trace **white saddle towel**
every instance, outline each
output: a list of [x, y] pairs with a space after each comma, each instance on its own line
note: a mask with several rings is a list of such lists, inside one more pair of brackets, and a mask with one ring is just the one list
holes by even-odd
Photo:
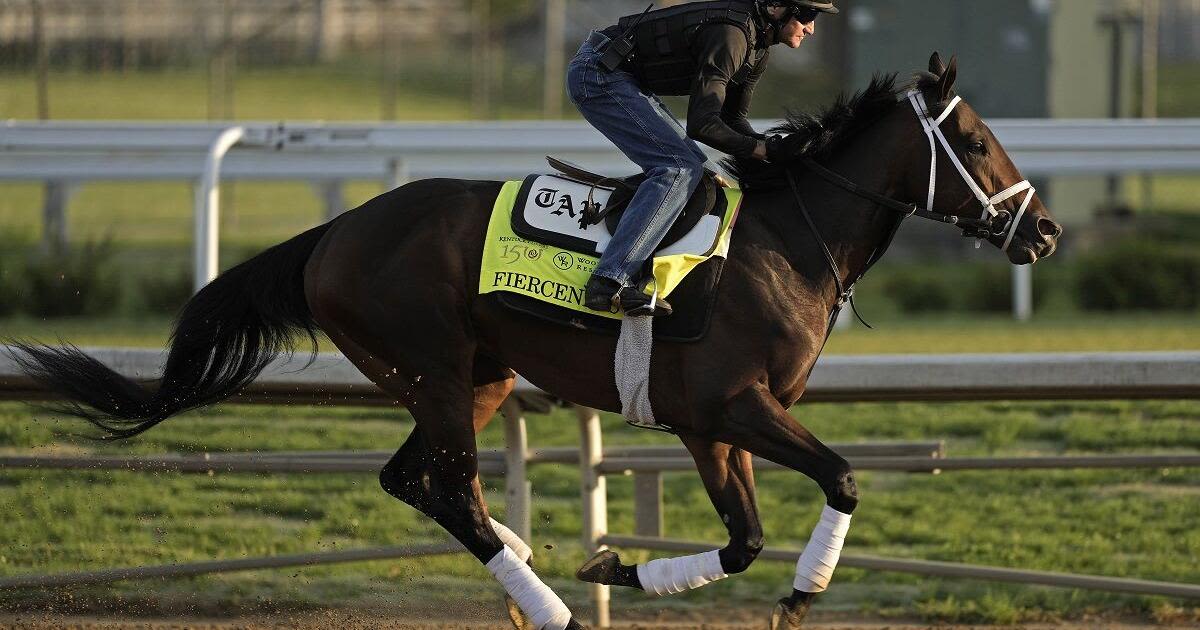
[[644, 427], [653, 428], [658, 427], [653, 414], [649, 397], [650, 360], [653, 342], [653, 317], [625, 317], [622, 321], [615, 356], [614, 375], [622, 406], [622, 414], [628, 423]]

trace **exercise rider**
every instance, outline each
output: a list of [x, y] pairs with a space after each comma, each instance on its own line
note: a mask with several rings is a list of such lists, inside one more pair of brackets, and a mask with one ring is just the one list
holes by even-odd
[[[672, 307], [660, 298], [653, 300], [643, 292], [652, 277], [642, 269], [701, 182], [707, 158], [695, 140], [736, 157], [776, 161], [794, 153], [786, 138], [767, 138], [755, 132], [747, 120], [753, 91], [767, 64], [769, 47], [780, 43], [794, 49], [815, 32], [815, 18], [821, 13], [838, 13], [831, 0], [719, 0], [692, 2], [621, 18], [618, 24], [590, 34], [570, 64], [567, 75], [569, 95], [586, 120], [644, 170], [647, 176], [631, 201], [585, 289], [585, 304], [588, 308], [637, 315], [669, 315]], [[690, 95], [686, 131], [657, 97]]]

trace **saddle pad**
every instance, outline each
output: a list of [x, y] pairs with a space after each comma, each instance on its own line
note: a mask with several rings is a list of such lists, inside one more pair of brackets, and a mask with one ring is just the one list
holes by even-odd
[[[521, 183], [516, 202], [512, 206], [512, 227], [515, 234], [529, 240], [559, 247], [577, 253], [598, 257], [603, 253], [611, 239], [611, 235], [604, 221], [594, 225], [581, 226], [580, 218], [584, 208], [591, 204], [604, 209], [613, 193], [613, 189], [597, 186], [554, 174], [530, 175]], [[699, 256], [707, 256], [715, 244], [724, 219], [735, 206], [729, 203], [718, 203], [710, 215], [702, 217], [695, 227], [676, 242], [656, 253], [656, 257], [684, 254]]]
[[[618, 321], [623, 315], [593, 311], [582, 305], [585, 286], [600, 257], [520, 237], [513, 231], [513, 213], [528, 210], [517, 203], [520, 193], [547, 176], [538, 176], [522, 182], [511, 181], [504, 184], [494, 206], [484, 246], [479, 287], [479, 295], [497, 292], [516, 294], [577, 312]], [[712, 259], [722, 259], [727, 255], [733, 226], [742, 195], [738, 189], [722, 189], [727, 196], [729, 209], [714, 230], [710, 229], [707, 245], [699, 246], [700, 239], [684, 238], [679, 244], [656, 254], [652, 266], [657, 288], [661, 297], [668, 297], [693, 270]], [[539, 208], [545, 216], [561, 206]], [[580, 185], [585, 199], [590, 185]], [[539, 202], [526, 199], [526, 203], [539, 207]], [[575, 221], [573, 229], [584, 233]], [[562, 203], [561, 188], [556, 203]], [[554, 197], [555, 193], [547, 193], [547, 200]], [[596, 243], [608, 241], [597, 238]], [[564, 207], [563, 216], [569, 216]]]

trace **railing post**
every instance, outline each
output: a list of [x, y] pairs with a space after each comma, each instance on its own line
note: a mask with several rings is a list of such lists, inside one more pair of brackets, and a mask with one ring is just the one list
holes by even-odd
[[[599, 415], [594, 409], [576, 407], [581, 430], [580, 461], [581, 493], [582, 497], [583, 544], [585, 553], [590, 556], [604, 548], [598, 540], [607, 533], [606, 478], [596, 470], [603, 458], [603, 449]], [[595, 626], [606, 629], [610, 624], [609, 606], [610, 598], [610, 587], [606, 585], [592, 584], [590, 590], [595, 609]]]
[[48, 181], [45, 185], [45, 194], [43, 206], [43, 231], [42, 250], [46, 253], [65, 251], [68, 241], [67, 208], [77, 185], [72, 182], [57, 181]]
[[1032, 270], [1032, 265], [1013, 266], [1012, 272], [1013, 284], [1013, 306], [1015, 319], [1022, 322], [1027, 321], [1031, 318], [1033, 309]]
[[657, 471], [640, 471], [634, 473], [634, 503], [635, 535], [642, 536], [660, 538], [663, 532], [662, 517], [662, 474]]
[[210, 146], [206, 160], [204, 172], [196, 187], [194, 211], [194, 254], [193, 289], [197, 292], [218, 276], [219, 206], [219, 182], [221, 165], [225, 154], [245, 136], [247, 130], [242, 127], [232, 127], [221, 132]]
[[387, 190], [393, 190], [402, 186], [410, 181], [411, 177], [409, 165], [405, 159], [401, 158], [396, 158], [388, 160], [388, 173]]
[[527, 478], [528, 445], [525, 420], [519, 402], [511, 396], [502, 404], [501, 409], [505, 422], [506, 450], [505, 454], [506, 462], [505, 474], [506, 484], [506, 525], [529, 545], [531, 538], [531, 485]]
[[324, 180], [315, 185], [325, 207], [325, 217], [326, 221], [331, 221], [346, 211], [346, 206], [344, 192], [344, 186], [345, 182], [342, 180]]

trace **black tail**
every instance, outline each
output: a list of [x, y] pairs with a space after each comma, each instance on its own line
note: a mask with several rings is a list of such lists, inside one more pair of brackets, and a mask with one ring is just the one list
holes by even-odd
[[159, 387], [152, 391], [119, 374], [70, 345], [60, 348], [14, 342], [13, 358], [26, 373], [46, 387], [71, 401], [50, 409], [85, 419], [104, 430], [106, 440], [132, 437], [181, 412], [222, 401], [252, 382], [275, 356], [294, 347], [296, 333], [305, 332], [316, 352], [317, 327], [305, 299], [303, 273], [306, 262], [331, 224], [322, 225], [271, 248], [224, 273], [189, 300], [179, 316], [170, 340], [170, 350]]

